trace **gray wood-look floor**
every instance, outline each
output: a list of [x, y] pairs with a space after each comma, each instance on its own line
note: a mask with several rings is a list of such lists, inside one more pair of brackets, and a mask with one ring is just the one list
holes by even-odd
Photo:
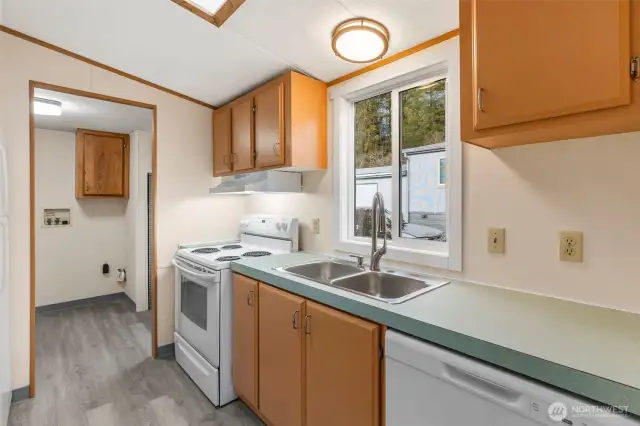
[[41, 314], [36, 316], [36, 398], [15, 403], [11, 408], [9, 425], [18, 426], [135, 426], [139, 425], [170, 426], [208, 425], [223, 426], [253, 426], [262, 424], [239, 400], [217, 410], [174, 360], [154, 360], [150, 358], [151, 336], [151, 316], [147, 313], [136, 314], [125, 301], [114, 301]]

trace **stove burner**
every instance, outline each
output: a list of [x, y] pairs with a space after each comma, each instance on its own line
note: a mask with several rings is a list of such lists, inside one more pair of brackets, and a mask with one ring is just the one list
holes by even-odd
[[193, 249], [191, 253], [198, 254], [209, 254], [219, 252], [220, 250], [216, 248], [210, 247], [205, 247], [203, 248], [199, 248], [194, 250]]
[[240, 249], [242, 248], [242, 246], [238, 244], [229, 244], [231, 245], [226, 245], [222, 247], [223, 250]]
[[249, 251], [251, 252], [247, 252], [242, 255], [244, 257], [259, 257], [271, 255], [273, 253], [271, 253], [267, 251]]
[[223, 256], [217, 258], [216, 261], [224, 262], [227, 261], [232, 261], [239, 260], [242, 258], [238, 256]]

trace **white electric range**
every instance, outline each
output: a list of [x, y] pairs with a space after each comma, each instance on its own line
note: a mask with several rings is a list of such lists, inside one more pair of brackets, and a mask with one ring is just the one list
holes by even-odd
[[176, 270], [175, 347], [176, 361], [216, 406], [224, 405], [236, 399], [231, 377], [232, 343], [233, 276], [230, 267], [232, 261], [247, 258], [283, 254], [298, 251], [298, 219], [257, 215], [245, 217], [240, 224], [240, 240], [180, 246], [173, 259]]

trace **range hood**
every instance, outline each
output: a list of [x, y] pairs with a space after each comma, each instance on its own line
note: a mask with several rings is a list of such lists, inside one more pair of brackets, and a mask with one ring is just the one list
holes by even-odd
[[302, 193], [302, 174], [298, 172], [270, 171], [261, 171], [257, 172], [222, 177], [218, 179], [220, 183], [209, 190], [210, 194], [231, 194], [246, 195], [256, 193]]

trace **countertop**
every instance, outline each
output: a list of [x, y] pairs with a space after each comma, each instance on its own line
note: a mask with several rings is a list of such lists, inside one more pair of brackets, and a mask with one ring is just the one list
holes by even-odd
[[300, 252], [289, 254], [241, 260], [232, 263], [231, 267], [233, 271], [307, 298], [384, 325], [388, 327], [499, 366], [593, 400], [616, 406], [627, 406], [630, 413], [640, 416], [640, 315], [509, 290], [456, 281], [400, 304], [389, 304], [274, 270], [274, 268], [311, 261], [329, 259], [328, 256]]

